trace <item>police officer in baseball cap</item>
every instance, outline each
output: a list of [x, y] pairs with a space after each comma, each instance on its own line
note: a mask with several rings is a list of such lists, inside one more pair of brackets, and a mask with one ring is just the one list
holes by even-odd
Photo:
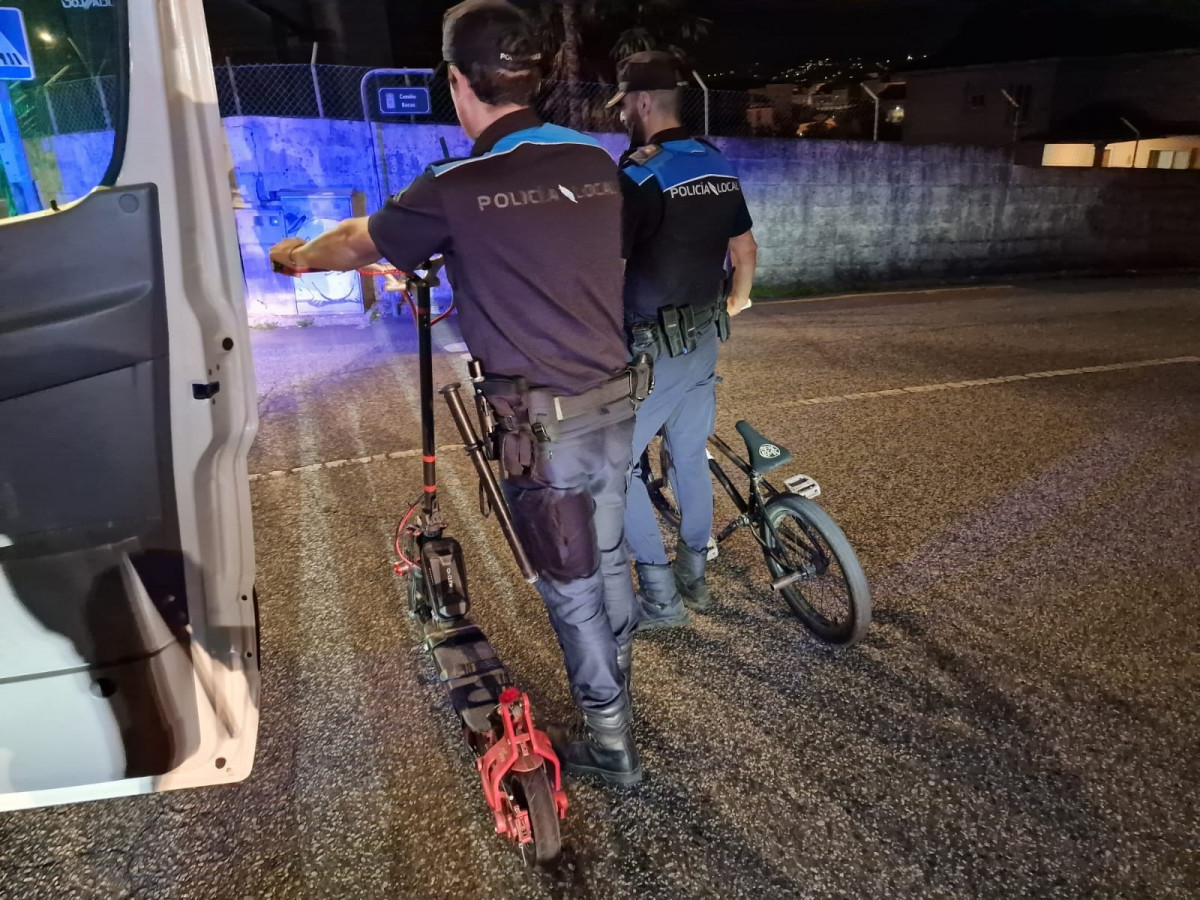
[[[670, 563], [646, 487], [636, 471], [628, 497], [625, 529], [639, 579], [643, 629], [679, 625], [688, 620], [687, 606], [701, 612], [711, 604], [705, 571], [713, 520], [713, 493], [706, 446], [715, 424], [715, 371], [719, 342], [729, 338], [729, 318], [749, 306], [757, 255], [751, 219], [736, 173], [715, 145], [691, 137], [680, 121], [681, 87], [687, 83], [680, 62], [668, 52], [648, 51], [628, 57], [619, 68], [619, 89], [608, 105], [619, 108], [632, 142], [621, 163], [621, 184], [624, 197], [623, 254], [627, 260], [623, 312], [632, 353], [646, 352], [655, 359], [655, 391], [637, 413], [633, 458], [638, 461], [654, 436], [661, 433], [672, 463], [670, 482], [682, 517], [674, 564]], [[725, 271], [727, 254], [735, 267], [731, 279]]]
[[309, 244], [291, 240], [274, 247], [271, 258], [293, 267], [351, 269], [385, 257], [406, 272], [438, 252], [444, 256], [459, 312], [459, 324], [498, 426], [492, 440], [502, 467], [502, 482], [521, 540], [539, 574], [538, 586], [561, 646], [573, 696], [582, 711], [585, 733], [550, 730], [566, 771], [599, 775], [610, 782], [633, 783], [642, 777], [632, 733], [628, 683], [637, 612], [624, 537], [624, 508], [636, 405], [648, 391], [649, 367], [628, 367], [622, 326], [621, 197], [616, 166], [603, 148], [587, 135], [541, 122], [531, 107], [539, 81], [539, 54], [526, 16], [505, 0], [469, 0], [448, 10], [443, 23], [443, 52], [457, 116], [474, 145], [469, 157], [435, 163], [370, 218], [350, 220]]

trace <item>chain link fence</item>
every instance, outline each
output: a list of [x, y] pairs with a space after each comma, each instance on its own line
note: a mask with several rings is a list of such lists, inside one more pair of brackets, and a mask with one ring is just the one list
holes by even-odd
[[9, 92], [21, 136], [26, 139], [35, 139], [58, 135], [111, 130], [113, 115], [118, 103], [116, 77], [108, 75], [70, 81], [50, 82], [15, 82], [10, 84]]
[[[276, 65], [218, 66], [215, 71], [221, 116], [265, 116], [362, 120], [364, 116], [361, 92], [362, 80], [372, 70], [356, 66], [302, 65]], [[456, 120], [446, 78], [417, 75], [378, 74], [373, 76], [368, 83], [367, 115], [371, 120], [404, 123], [453, 124]], [[592, 132], [619, 132], [623, 129], [615, 111], [604, 108], [617, 89], [611, 84], [545, 81], [539, 91], [534, 105], [545, 121]], [[754, 134], [746, 114], [751, 98], [746, 92], [705, 91], [697, 87], [684, 90], [682, 114], [688, 128], [696, 134], [747, 136]], [[428, 87], [430, 91], [430, 112], [422, 115], [382, 115], [377, 98], [379, 88]]]
[[[841, 93], [767, 97], [757, 92], [709, 90], [694, 87], [683, 90], [681, 118], [693, 134], [732, 137], [777, 137], [810, 139], [897, 140], [904, 109]], [[351, 66], [271, 64], [215, 67], [215, 79], [221, 117], [250, 116], [364, 120], [363, 79], [372, 69]], [[53, 83], [28, 82], [11, 84], [10, 91], [22, 134], [26, 139], [111, 129], [113, 112], [117, 106], [117, 82], [112, 75]], [[366, 85], [366, 116], [370, 121], [404, 124], [454, 124], [456, 120], [447, 79], [420, 74], [390, 74], [376, 70]], [[604, 108], [616, 89], [610, 84], [544, 81], [534, 104], [545, 121], [590, 132], [619, 132], [623, 130], [616, 111]], [[422, 86], [430, 90], [430, 111], [417, 115], [382, 112], [379, 90]]]

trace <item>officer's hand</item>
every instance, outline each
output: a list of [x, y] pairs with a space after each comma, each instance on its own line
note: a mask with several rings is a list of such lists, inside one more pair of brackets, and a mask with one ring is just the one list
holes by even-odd
[[272, 262], [287, 268], [304, 268], [294, 258], [294, 251], [308, 242], [294, 236], [281, 241], [271, 248], [269, 256]]
[[748, 296], [744, 298], [737, 298], [731, 295], [727, 299], [727, 310], [730, 317], [735, 316], [752, 305], [752, 301]]

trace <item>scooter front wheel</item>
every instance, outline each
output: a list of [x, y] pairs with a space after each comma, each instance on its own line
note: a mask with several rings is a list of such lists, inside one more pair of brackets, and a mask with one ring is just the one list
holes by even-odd
[[542, 766], [531, 771], [514, 773], [513, 777], [516, 799], [528, 812], [533, 841], [534, 855], [537, 864], [547, 864], [557, 859], [561, 851], [560, 818], [546, 768]]

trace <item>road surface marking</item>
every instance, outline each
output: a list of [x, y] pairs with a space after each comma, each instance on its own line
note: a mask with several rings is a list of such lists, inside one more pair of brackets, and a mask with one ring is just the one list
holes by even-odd
[[1127, 362], [1068, 369], [1002, 376], [961, 381], [917, 385], [866, 392], [801, 399], [793, 402], [805, 405], [816, 405], [837, 403], [901, 395], [953, 390], [1039, 379], [1108, 372], [1190, 363], [1200, 363], [1200, 356], [1183, 356], [1171, 358]]
[[896, 290], [875, 292], [853, 293], [782, 299], [778, 300], [770, 299], [760, 299], [759, 303], [765, 306], [782, 305], [787, 304], [820, 302], [841, 299], [850, 299], [913, 295], [931, 295], [945, 293], [956, 293], [986, 291], [1002, 291], [1015, 289], [1015, 285], [1005, 284], [989, 285], [924, 289]]
[[[931, 384], [917, 385], [866, 392], [798, 399], [793, 403], [804, 405], [821, 405], [950, 390], [961, 390], [977, 387], [1040, 379], [1109, 372], [1192, 363], [1200, 363], [1200, 356], [1182, 356], [1171, 358], [1144, 360], [1049, 371]], [[420, 448], [367, 456], [337, 460], [262, 473], [250, 474], [250, 482], [279, 478], [292, 474], [300, 474], [386, 460], [406, 459], [419, 457], [423, 454]], [[461, 443], [438, 447], [438, 453], [462, 450]]]

